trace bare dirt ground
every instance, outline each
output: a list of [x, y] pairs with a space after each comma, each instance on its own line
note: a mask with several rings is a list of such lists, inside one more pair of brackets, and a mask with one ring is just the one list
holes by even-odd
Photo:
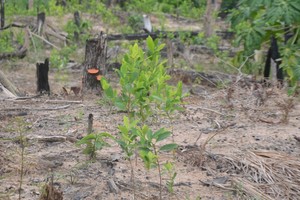
[[[300, 142], [296, 140], [300, 135], [300, 105], [298, 97], [288, 98], [286, 89], [264, 88], [250, 83], [247, 87], [240, 84], [221, 84], [219, 88], [192, 83], [184, 86], [185, 92], [192, 88], [193, 94], [185, 99], [185, 110], [177, 114], [172, 124], [167, 118], [160, 117], [150, 125], [154, 130], [163, 127], [173, 130], [174, 140], [180, 146], [175, 153], [165, 153], [161, 155], [162, 162], [169, 161], [174, 163], [177, 174], [173, 194], [169, 193], [165, 186], [167, 175], [163, 175], [163, 199], [216, 199], [300, 199]], [[51, 95], [36, 98], [0, 101], [0, 199], [17, 199], [21, 176], [22, 150], [19, 139], [21, 135], [27, 138], [23, 159], [24, 164], [21, 194], [22, 199], [30, 200], [39, 199], [43, 192], [42, 187], [53, 179], [53, 186], [63, 193], [63, 198], [67, 200], [96, 199], [133, 199], [134, 192], [130, 172], [130, 166], [117, 144], [109, 140], [111, 146], [97, 152], [97, 159], [92, 163], [82, 152], [82, 148], [75, 145], [76, 140], [87, 134], [87, 120], [89, 113], [94, 115], [94, 132], [108, 132], [117, 137], [117, 126], [122, 123], [123, 115], [101, 101], [101, 96], [88, 92], [82, 98], [73, 94], [63, 95], [62, 87], [81, 86], [81, 71], [71, 70], [60, 73], [50, 70], [50, 79]], [[14, 67], [4, 67], [13, 65], [8, 61], [0, 63], [1, 68], [11, 81], [27, 96], [35, 96], [35, 65], [16, 62]], [[136, 199], [159, 199], [159, 180], [157, 170], [146, 171], [140, 159], [133, 159], [135, 176]], [[60, 141], [50, 142], [42, 139], [56, 137]], [[112, 74], [107, 77], [113, 82], [117, 82], [116, 76]], [[96, 33], [100, 29], [95, 22]], [[173, 22], [167, 22], [177, 29]], [[111, 188], [113, 182], [116, 186]]]
[[[162, 154], [161, 160], [174, 162], [177, 174], [173, 194], [168, 193], [164, 186], [163, 190], [163, 199], [287, 199], [299, 199], [299, 182], [300, 144], [293, 136], [299, 137], [300, 104], [298, 99], [294, 98], [292, 103], [293, 107], [288, 110], [288, 122], [284, 122], [284, 105], [290, 105], [285, 90], [280, 90], [273, 88], [264, 89], [243, 88], [234, 85], [224, 89], [219, 89], [198, 85], [197, 95], [191, 95], [185, 99], [185, 111], [177, 114], [172, 125], [168, 119], [161, 117], [157, 122], [152, 124], [153, 128], [166, 127], [173, 131], [175, 141], [180, 147], [175, 154]], [[98, 152], [96, 161], [90, 163], [86, 155], [82, 155], [82, 149], [75, 145], [73, 140], [68, 139], [86, 135], [87, 125], [87, 117], [91, 112], [94, 116], [94, 128], [96, 132], [109, 132], [117, 136], [117, 126], [122, 123], [123, 114], [111, 111], [109, 107], [101, 102], [101, 97], [90, 93], [83, 96], [83, 100], [73, 94], [66, 96], [61, 95], [61, 88], [67, 84], [58, 82], [55, 78], [55, 72], [51, 70], [50, 75], [51, 95], [32, 99], [4, 100], [0, 102], [0, 195], [1, 199], [18, 199], [21, 159], [21, 147], [17, 139], [22, 133], [28, 140], [24, 154], [24, 174], [21, 195], [23, 199], [38, 199], [42, 192], [42, 186], [53, 178], [54, 184], [63, 194], [63, 198], [72, 200], [87, 199], [133, 199], [133, 188], [131, 184], [129, 164], [117, 144], [110, 142], [111, 146]], [[158, 175], [156, 170], [146, 171], [141, 160], [134, 161], [136, 185], [136, 199], [158, 199]], [[33, 95], [35, 90], [33, 81], [35, 74], [34, 66], [22, 67], [18, 66], [12, 71], [6, 70], [5, 72], [21, 90]], [[46, 142], [40, 139], [48, 136], [62, 136], [68, 138], [58, 142]], [[283, 167], [287, 174], [276, 178], [277, 167]], [[70, 80], [80, 76], [80, 72], [66, 72]], [[117, 185], [118, 191], [109, 188], [108, 182], [113, 181]], [[268, 178], [273, 181], [273, 185], [280, 185], [275, 192], [269, 184]], [[16, 116], [21, 116], [22, 120], [17, 123]], [[265, 95], [262, 102], [259, 94]], [[192, 86], [185, 85], [186, 90]], [[118, 80], [111, 78], [114, 83]]]

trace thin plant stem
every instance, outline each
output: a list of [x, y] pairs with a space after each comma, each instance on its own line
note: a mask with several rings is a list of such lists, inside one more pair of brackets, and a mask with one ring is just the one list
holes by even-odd
[[159, 175], [159, 182], [160, 180], [159, 184], [160, 188], [159, 186], [160, 194], [160, 200], [162, 200], [162, 181], [161, 168], [160, 163], [158, 157], [158, 153], [154, 144], [153, 145], [154, 152], [157, 158], [157, 164]]
[[136, 193], [135, 184], [135, 179], [134, 170], [131, 159], [129, 157], [129, 161], [131, 169], [131, 176], [133, 187], [133, 199], [135, 200]]
[[24, 159], [25, 147], [24, 140], [22, 132], [20, 132], [20, 136], [21, 150], [21, 160], [20, 175], [20, 182], [18, 191], [19, 195], [19, 200], [21, 200], [21, 194], [23, 181], [24, 171]]

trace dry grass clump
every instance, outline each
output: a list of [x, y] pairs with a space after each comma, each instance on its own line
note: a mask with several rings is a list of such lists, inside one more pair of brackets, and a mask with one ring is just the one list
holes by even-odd
[[222, 171], [227, 171], [233, 174], [231, 179], [233, 187], [249, 197], [254, 197], [260, 199], [297, 199], [300, 195], [300, 158], [295, 157], [284, 153], [267, 151], [256, 151], [252, 152], [248, 152], [238, 156], [218, 155], [217, 162], [222, 162]]

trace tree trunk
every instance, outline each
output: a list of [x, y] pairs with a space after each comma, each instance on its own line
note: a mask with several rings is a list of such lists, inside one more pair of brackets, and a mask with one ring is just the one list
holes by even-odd
[[[92, 39], [86, 41], [85, 60], [83, 66], [83, 89], [94, 89], [101, 90], [99, 80], [97, 80], [97, 76], [100, 75], [105, 75], [107, 71], [106, 61], [107, 53], [107, 38], [105, 34], [101, 33], [100, 34], [98, 38]], [[88, 73], [89, 68], [90, 69], [97, 69], [100, 71], [92, 74]]]
[[41, 94], [41, 93], [45, 92], [49, 94], [47, 95], [50, 95], [50, 88], [48, 80], [49, 62], [49, 58], [46, 58], [44, 63], [37, 63], [36, 65], [37, 85], [37, 92]]
[[1, 23], [0, 21], [1, 25], [0, 25], [2, 29], [5, 25], [5, 4], [4, 6], [5, 0], [1, 0], [1, 6], [0, 10], [1, 14]]
[[28, 0], [27, 7], [28, 10], [31, 10], [32, 9], [34, 4], [34, 0]]
[[216, 12], [221, 9], [222, 0], [207, 0], [206, 10], [204, 18], [204, 26], [205, 36], [208, 37], [212, 36], [212, 35], [214, 31], [215, 20], [214, 16], [213, 16], [215, 12]]
[[212, 3], [213, 0], [207, 0], [205, 16], [204, 17], [204, 27], [205, 35], [206, 37], [210, 37], [212, 35], [213, 29], [212, 24], [213, 26], [213, 15], [212, 17], [213, 9], [212, 5], [213, 1]]

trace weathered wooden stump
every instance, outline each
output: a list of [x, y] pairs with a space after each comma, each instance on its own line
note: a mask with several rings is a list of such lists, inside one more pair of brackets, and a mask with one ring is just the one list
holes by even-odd
[[84, 60], [83, 69], [83, 89], [95, 89], [99, 91], [101, 91], [101, 87], [100, 82], [101, 77], [106, 74], [107, 70], [106, 64], [107, 52], [107, 39], [105, 34], [101, 33], [97, 38], [91, 39], [86, 41], [85, 62]]
[[37, 84], [37, 92], [41, 94], [45, 92], [49, 94], [47, 95], [50, 95], [50, 88], [48, 80], [49, 62], [49, 58], [46, 58], [44, 63], [37, 63], [36, 66]]

